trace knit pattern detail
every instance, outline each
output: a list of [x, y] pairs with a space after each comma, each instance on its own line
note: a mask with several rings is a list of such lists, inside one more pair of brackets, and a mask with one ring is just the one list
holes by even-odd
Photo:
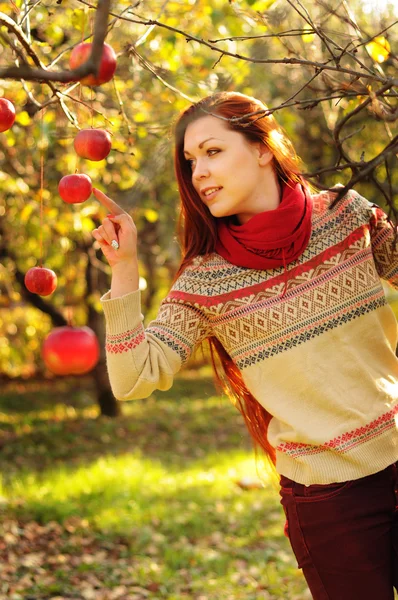
[[342, 454], [351, 451], [357, 446], [380, 436], [389, 431], [396, 431], [397, 425], [395, 416], [398, 414], [398, 405], [391, 410], [383, 414], [365, 426], [360, 427], [336, 437], [326, 443], [319, 445], [312, 445], [300, 443], [289, 442], [285, 442], [277, 446], [277, 450], [286, 454], [293, 458], [302, 458], [305, 456], [317, 454], [330, 450]]
[[106, 351], [110, 353], [117, 354], [128, 351], [135, 348], [144, 341], [145, 337], [144, 330], [142, 326], [140, 326], [132, 330], [128, 330], [122, 333], [114, 335], [108, 334], [106, 342]]
[[374, 210], [371, 221], [372, 239], [373, 250], [375, 254], [377, 262], [377, 269], [380, 277], [385, 278], [395, 283], [398, 283], [398, 266], [394, 260], [394, 255], [397, 251], [398, 240], [395, 236], [395, 231], [392, 225], [388, 220], [384, 212], [373, 204]]
[[190, 359], [194, 344], [208, 335], [208, 325], [204, 319], [202, 313], [197, 309], [193, 307], [188, 308], [179, 303], [171, 303], [166, 300], [161, 304], [156, 320], [151, 322], [145, 331], [141, 323], [137, 328], [115, 335], [107, 334], [106, 351], [112, 354], [124, 352], [137, 348], [140, 344], [145, 342], [148, 337], [152, 336], [162, 342], [179, 355], [183, 363]]

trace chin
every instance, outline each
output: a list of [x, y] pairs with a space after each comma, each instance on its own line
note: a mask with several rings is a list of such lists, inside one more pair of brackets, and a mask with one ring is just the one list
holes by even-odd
[[219, 218], [232, 216], [235, 213], [227, 213], [226, 211], [219, 207], [215, 206], [211, 206], [210, 205], [209, 210], [213, 216]]
[[211, 211], [212, 216], [215, 218], [219, 219], [224, 218], [228, 218], [228, 215], [225, 214], [221, 212], [221, 213], [218, 211]]

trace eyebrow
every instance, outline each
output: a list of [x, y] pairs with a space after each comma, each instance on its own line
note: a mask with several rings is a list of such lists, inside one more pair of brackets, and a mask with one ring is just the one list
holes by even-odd
[[[202, 149], [203, 145], [208, 141], [213, 139], [221, 141], [223, 141], [217, 138], [211, 137], [210, 137], [201, 142], [198, 147], [200, 148], [198, 149]], [[184, 154], [191, 154], [188, 151], [184, 150]]]

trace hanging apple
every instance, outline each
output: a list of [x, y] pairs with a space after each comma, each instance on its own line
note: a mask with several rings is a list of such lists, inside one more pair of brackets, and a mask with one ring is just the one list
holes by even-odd
[[[116, 55], [112, 47], [106, 43], [104, 43], [98, 76], [89, 75], [80, 80], [81, 83], [91, 86], [98, 86], [111, 80], [115, 72], [117, 61]], [[72, 51], [69, 60], [69, 65], [71, 69], [75, 69], [86, 62], [91, 54], [92, 47], [92, 43], [79, 43]]]
[[56, 375], [79, 375], [87, 373], [93, 369], [99, 360], [100, 352], [100, 346], [96, 335], [92, 329], [86, 326], [81, 327], [64, 326], [53, 329], [44, 341], [41, 353], [44, 362], [49, 371]]
[[70, 204], [77, 203], [81, 203], [87, 200], [90, 196], [92, 192], [92, 183], [90, 177], [84, 174], [71, 174], [63, 177], [60, 181], [58, 187], [59, 194], [64, 201]]
[[83, 129], [77, 134], [74, 140], [74, 147], [76, 152], [80, 157], [94, 161], [99, 161], [105, 159], [108, 155], [111, 149], [111, 136], [107, 131], [91, 128], [93, 129]]
[[15, 112], [15, 108], [12, 102], [5, 98], [0, 98], [0, 132], [3, 132], [11, 128], [15, 120], [16, 113]]
[[25, 275], [24, 281], [26, 288], [31, 292], [43, 296], [47, 296], [53, 293], [57, 286], [57, 275], [51, 269], [40, 267], [34, 267], [29, 269]]

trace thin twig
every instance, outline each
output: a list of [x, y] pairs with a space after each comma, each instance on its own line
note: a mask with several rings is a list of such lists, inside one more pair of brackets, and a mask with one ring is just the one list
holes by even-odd
[[[350, 162], [343, 149], [341, 140], [339, 138], [340, 133], [342, 129], [350, 119], [356, 115], [372, 102], [370, 95], [368, 98], [361, 103], [354, 109], [349, 113], [343, 117], [340, 121], [338, 121], [333, 132], [333, 135], [336, 145], [341, 157], [342, 157], [348, 162]], [[381, 95], [390, 88], [389, 84], [385, 84], [385, 85], [376, 92], [375, 91], [375, 96], [379, 96]]]
[[193, 99], [176, 88], [167, 82], [156, 72], [156, 68], [152, 65], [142, 56], [138, 52], [133, 45], [129, 47], [128, 52], [136, 56], [142, 66], [146, 69], [157, 79], [166, 87], [176, 93], [190, 102], [194, 102], [194, 99]]
[[364, 179], [374, 171], [385, 159], [385, 157], [397, 151], [398, 147], [398, 134], [376, 157], [367, 163], [365, 165], [362, 169], [360, 169], [354, 174], [352, 176], [349, 182], [340, 190], [338, 195], [329, 208], [333, 208], [338, 201], [346, 194], [349, 189], [353, 187], [356, 183]]
[[268, 38], [295, 37], [299, 35], [307, 35], [314, 34], [314, 30], [310, 28], [305, 29], [293, 29], [288, 31], [276, 33], [258, 35], [248, 36], [233, 36], [224, 38], [214, 39], [207, 40], [211, 43], [217, 43], [227, 41], [241, 41], [263, 39]]

